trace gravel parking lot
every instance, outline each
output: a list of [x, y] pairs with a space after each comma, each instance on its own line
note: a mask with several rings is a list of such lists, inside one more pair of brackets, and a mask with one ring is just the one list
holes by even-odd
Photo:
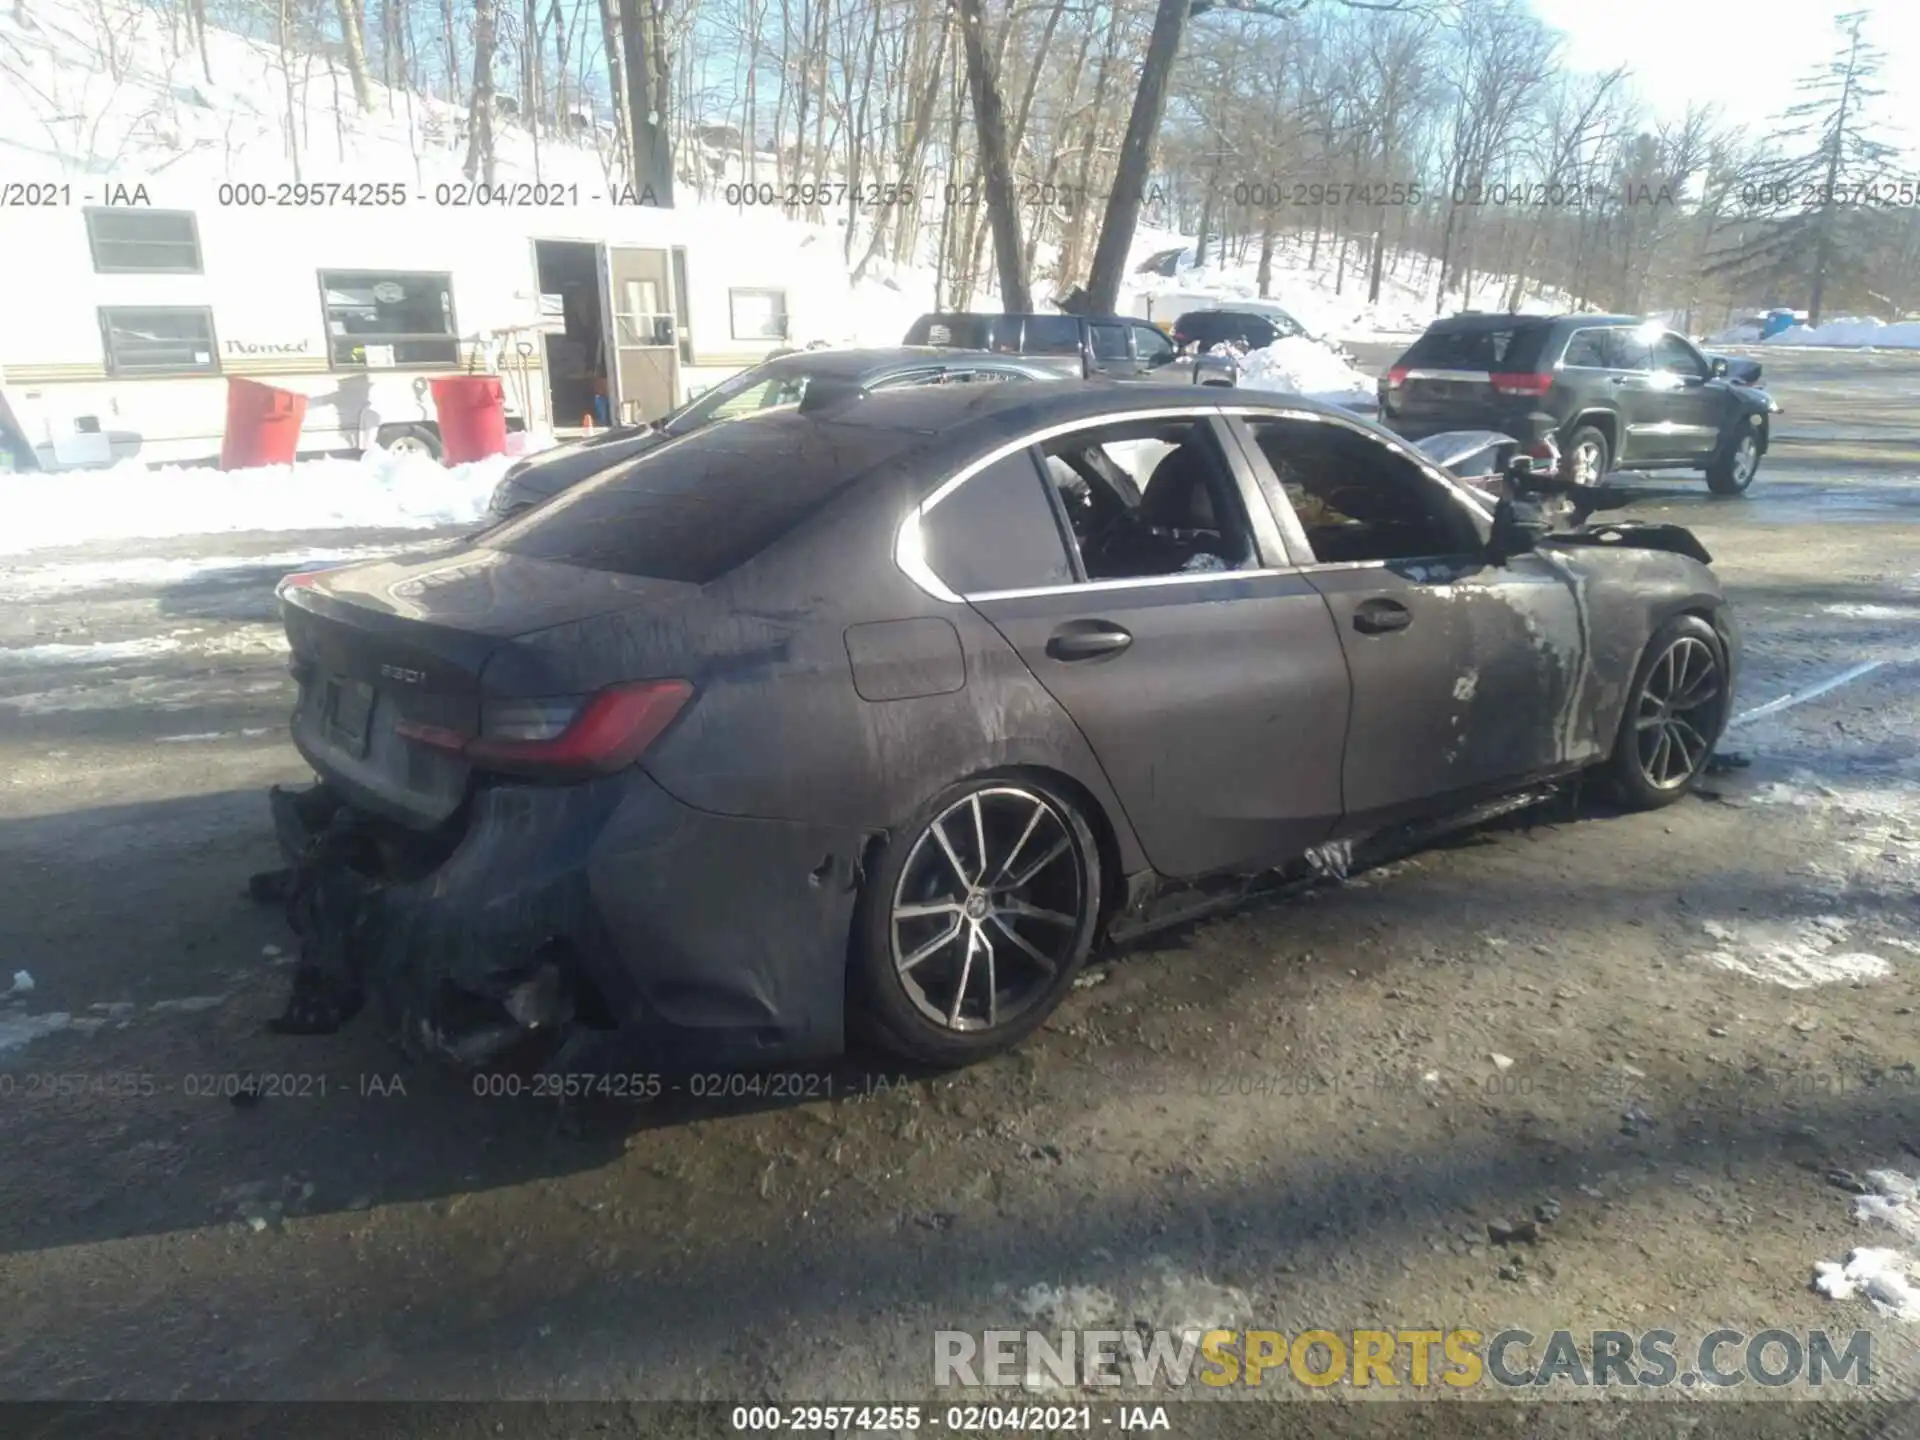
[[[796, 1096], [681, 1094], [568, 1115], [401, 1066], [370, 1032], [301, 1040], [270, 1035], [294, 942], [277, 914], [246, 901], [246, 875], [274, 862], [264, 787], [305, 777], [283, 731], [290, 697], [271, 586], [306, 553], [419, 540], [417, 535], [236, 536], [32, 554], [0, 563], [0, 967], [33, 980], [0, 1009], [0, 1386], [10, 1398], [930, 1398], [933, 1331], [1050, 1324], [1392, 1327], [1872, 1330], [1879, 1395], [1917, 1392], [1912, 1322], [1810, 1291], [1814, 1264], [1901, 1237], [1856, 1226], [1851, 1208], [1869, 1170], [1920, 1172], [1920, 924], [1920, 356], [1767, 352], [1768, 379], [1787, 411], [1749, 497], [1714, 501], [1696, 477], [1641, 477], [1635, 514], [1694, 526], [1734, 596], [1748, 647], [1736, 722], [1702, 794], [1658, 815], [1557, 802], [1364, 875], [1162, 937], [1096, 964], [1063, 1010], [1018, 1052], [960, 1074], [927, 1077], [849, 1066]], [[258, 1104], [233, 1104], [234, 1076], [269, 1082]]]

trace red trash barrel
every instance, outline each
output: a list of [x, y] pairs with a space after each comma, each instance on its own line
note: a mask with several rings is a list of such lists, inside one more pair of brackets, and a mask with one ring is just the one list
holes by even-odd
[[506, 430], [503, 386], [495, 375], [465, 375], [435, 378], [430, 385], [442, 440], [443, 459], [446, 464], [457, 464], [506, 453]]
[[228, 377], [227, 415], [220, 460], [223, 471], [293, 462], [307, 405], [307, 396], [236, 377]]

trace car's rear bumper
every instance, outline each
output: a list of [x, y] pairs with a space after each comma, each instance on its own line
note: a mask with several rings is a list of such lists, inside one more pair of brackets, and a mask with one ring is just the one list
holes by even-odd
[[458, 838], [432, 845], [384, 830], [321, 786], [271, 792], [276, 833], [295, 873], [289, 916], [302, 933], [302, 963], [339, 967], [407, 1046], [471, 1068], [533, 1056], [550, 1068], [592, 1070], [635, 1062], [664, 1069], [753, 1067], [831, 1055], [843, 1048], [845, 964], [862, 836], [828, 827], [715, 815], [681, 804], [638, 769], [583, 785], [489, 785], [471, 795]]

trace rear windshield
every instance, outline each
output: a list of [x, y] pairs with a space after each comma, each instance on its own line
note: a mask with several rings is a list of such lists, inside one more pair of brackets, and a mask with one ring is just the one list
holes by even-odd
[[852, 480], [915, 443], [920, 437], [897, 431], [828, 423], [788, 413], [715, 425], [610, 470], [486, 534], [484, 545], [510, 554], [620, 574], [705, 584], [744, 563], [796, 528]]
[[1000, 316], [954, 314], [921, 316], [910, 329], [904, 343], [908, 345], [925, 345], [1011, 352], [1018, 349], [1019, 319]]
[[1532, 367], [1538, 358], [1548, 326], [1537, 324], [1477, 324], [1469, 326], [1433, 327], [1421, 337], [1407, 353], [1402, 363], [1432, 368], [1512, 373]]

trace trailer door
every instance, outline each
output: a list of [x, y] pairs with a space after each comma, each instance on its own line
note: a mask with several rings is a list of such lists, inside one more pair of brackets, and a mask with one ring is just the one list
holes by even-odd
[[616, 419], [626, 424], [660, 419], [679, 403], [679, 357], [674, 308], [670, 254], [668, 249], [614, 246], [603, 247], [603, 290], [608, 311], [609, 375], [610, 402]]

